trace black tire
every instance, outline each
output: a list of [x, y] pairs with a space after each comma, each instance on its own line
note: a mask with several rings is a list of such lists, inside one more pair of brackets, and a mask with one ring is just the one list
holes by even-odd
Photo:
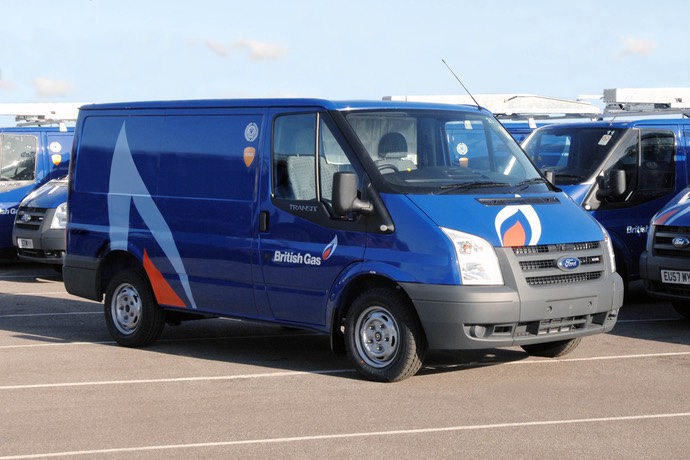
[[574, 350], [579, 344], [583, 338], [579, 337], [574, 339], [551, 342], [526, 345], [520, 347], [531, 356], [535, 356], [553, 358], [559, 357], [567, 354]]
[[105, 320], [109, 331], [114, 340], [121, 345], [129, 347], [143, 347], [156, 341], [161, 335], [165, 322], [165, 313], [157, 303], [149, 283], [142, 271], [130, 269], [119, 272], [112, 279], [107, 287], [104, 305]]
[[672, 304], [675, 311], [687, 319], [690, 319], [690, 303], [680, 302], [673, 302]]
[[382, 288], [378, 288], [363, 293], [356, 298], [347, 314], [345, 336], [345, 345], [347, 354], [358, 372], [369, 380], [383, 382], [393, 382], [402, 380], [415, 374], [421, 366], [426, 352], [425, 341], [421, 327], [406, 296], [399, 291]]

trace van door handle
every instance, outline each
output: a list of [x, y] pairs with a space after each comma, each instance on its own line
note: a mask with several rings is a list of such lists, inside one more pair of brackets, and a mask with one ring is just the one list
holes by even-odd
[[259, 231], [262, 232], [267, 232], [269, 228], [269, 215], [268, 211], [261, 211], [259, 217]]

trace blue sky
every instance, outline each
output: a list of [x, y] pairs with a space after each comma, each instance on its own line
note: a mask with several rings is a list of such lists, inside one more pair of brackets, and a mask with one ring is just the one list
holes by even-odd
[[690, 2], [683, 0], [638, 1], [600, 0], [467, 1], [461, 0], [353, 0], [338, 2], [325, 0], [253, 1], [211, 0], [178, 1], [121, 0], [3, 0], [0, 34], [0, 102], [95, 102], [164, 99], [301, 96], [340, 99], [379, 99], [386, 95], [455, 94], [464, 92], [441, 60], [445, 59], [473, 93], [526, 93], [568, 98], [584, 94], [601, 94], [604, 88], [690, 86]]

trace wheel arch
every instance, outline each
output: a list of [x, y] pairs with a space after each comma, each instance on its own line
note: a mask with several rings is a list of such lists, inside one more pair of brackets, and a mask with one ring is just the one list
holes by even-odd
[[424, 330], [417, 311], [410, 297], [404, 289], [394, 280], [384, 275], [377, 273], [361, 273], [349, 281], [344, 288], [341, 289], [337, 296], [331, 319], [331, 350], [337, 354], [345, 354], [344, 335], [344, 330], [347, 314], [355, 298], [363, 292], [377, 288], [385, 288], [402, 292], [407, 299], [411, 308], [410, 309], [426, 342], [426, 334]]
[[135, 269], [140, 271], [143, 275], [150, 287], [150, 282], [141, 262], [133, 255], [127, 251], [117, 250], [105, 254], [99, 267], [98, 281], [101, 294], [105, 293], [111, 279], [118, 273], [126, 269]]

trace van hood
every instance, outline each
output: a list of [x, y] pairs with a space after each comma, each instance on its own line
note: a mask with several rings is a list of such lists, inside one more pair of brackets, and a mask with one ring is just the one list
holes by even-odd
[[21, 205], [22, 206], [41, 208], [54, 208], [67, 201], [67, 180], [63, 179], [59, 179], [57, 180], [53, 180], [45, 184], [31, 193], [22, 200]]
[[592, 185], [591, 183], [583, 183], [585, 184], [565, 185], [558, 185], [557, 187], [559, 188], [576, 202], [577, 204], [582, 205], [583, 202], [589, 190], [591, 189]]
[[690, 226], [690, 189], [687, 188], [677, 195], [663, 208], [652, 218], [652, 225], [663, 225], [680, 226], [685, 227]]
[[14, 214], [20, 202], [31, 190], [35, 186], [33, 182], [21, 181], [14, 181], [12, 182], [0, 182], [0, 215], [9, 215], [10, 213]]
[[600, 227], [590, 215], [563, 193], [521, 196], [517, 195], [484, 195], [480, 196], [446, 195], [407, 195], [408, 199], [430, 218], [437, 226], [449, 228], [480, 236], [495, 246], [519, 246], [598, 241], [603, 240], [603, 235]]

